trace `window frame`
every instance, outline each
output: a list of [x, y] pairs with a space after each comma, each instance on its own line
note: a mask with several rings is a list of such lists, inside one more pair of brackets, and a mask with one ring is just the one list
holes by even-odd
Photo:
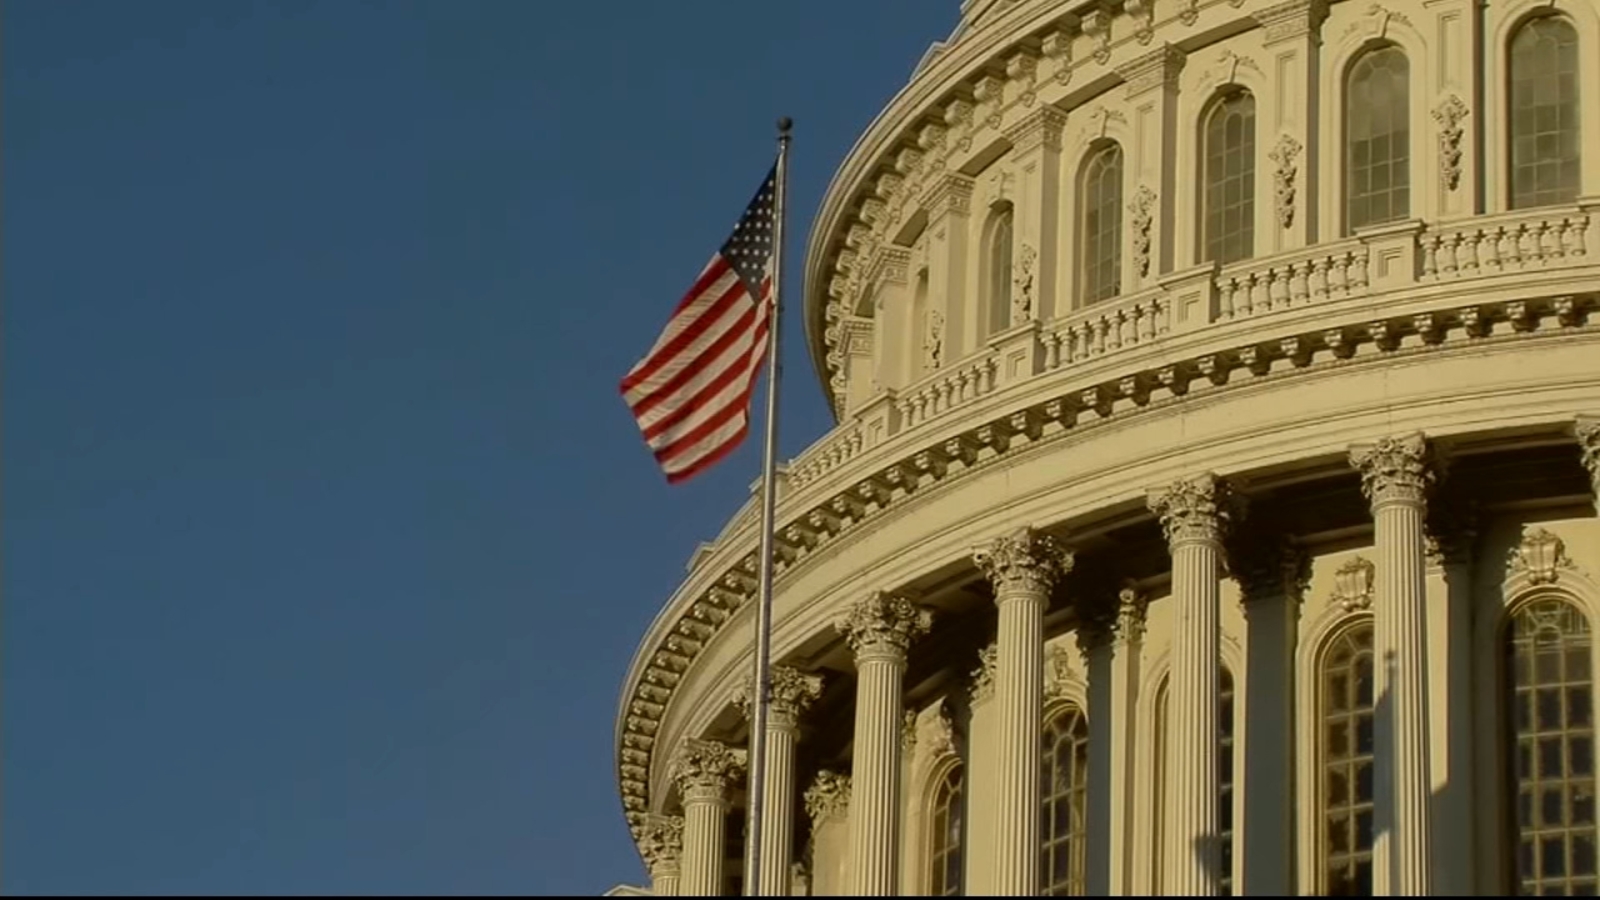
[[[1584, 195], [1584, 134], [1585, 130], [1583, 60], [1584, 44], [1582, 30], [1573, 18], [1554, 6], [1548, 6], [1518, 17], [1508, 28], [1502, 50], [1501, 86], [1504, 94], [1499, 100], [1500, 112], [1504, 119], [1502, 151], [1504, 155], [1500, 163], [1501, 177], [1505, 180], [1502, 194], [1505, 211], [1518, 212], [1555, 208], [1573, 204]], [[1518, 206], [1515, 180], [1516, 172], [1515, 93], [1513, 77], [1516, 41], [1525, 31], [1541, 22], [1558, 20], [1571, 30], [1578, 64], [1574, 74], [1577, 94], [1573, 102], [1573, 112], [1577, 119], [1576, 134], [1577, 155], [1573, 162], [1577, 172], [1577, 181], [1572, 196], [1545, 203], [1535, 202]]]
[[[1127, 156], [1122, 144], [1114, 138], [1106, 137], [1092, 141], [1082, 155], [1076, 182], [1078, 203], [1075, 225], [1076, 229], [1078, 284], [1076, 308], [1082, 309], [1098, 303], [1111, 301], [1122, 295], [1126, 280], [1126, 253], [1124, 205], [1127, 201]], [[1115, 222], [1111, 230], [1114, 250], [1110, 267], [1114, 288], [1103, 296], [1091, 296], [1090, 274], [1088, 262], [1092, 255], [1091, 240], [1097, 240], [1101, 235], [1091, 234], [1088, 224], [1090, 209], [1088, 185], [1095, 165], [1104, 154], [1114, 149], [1116, 155], [1115, 200], [1110, 204], [1115, 213]]]
[[[1338, 76], [1339, 100], [1333, 112], [1338, 117], [1337, 152], [1338, 186], [1337, 211], [1341, 235], [1352, 236], [1356, 230], [1390, 225], [1416, 217], [1421, 185], [1414, 176], [1417, 171], [1417, 112], [1415, 105], [1417, 69], [1412, 51], [1399, 41], [1386, 37], [1366, 39], [1343, 60]], [[1403, 214], [1378, 221], [1368, 221], [1357, 225], [1352, 221], [1350, 206], [1353, 187], [1351, 153], [1353, 139], [1349, 115], [1352, 93], [1352, 83], [1357, 66], [1374, 54], [1390, 50], [1400, 53], [1406, 64], [1404, 120], [1406, 127], [1407, 206]]]
[[[941, 761], [930, 774], [926, 796], [926, 822], [924, 876], [927, 880], [926, 894], [930, 896], [965, 896], [967, 875], [966, 856], [969, 846], [970, 809], [969, 802], [971, 785], [965, 761], [952, 755]], [[940, 843], [947, 829], [939, 821], [942, 796], [954, 778], [961, 817], [959, 837], [953, 846], [943, 847]], [[953, 890], [938, 891], [937, 887], [944, 874], [943, 867], [952, 851], [958, 856], [957, 877]]]
[[[1068, 882], [1076, 881], [1084, 892], [1067, 896], [1081, 896], [1086, 894], [1089, 869], [1087, 849], [1089, 826], [1090, 757], [1091, 726], [1085, 706], [1071, 700], [1063, 700], [1047, 706], [1041, 722], [1041, 736], [1045, 735], [1056, 721], [1068, 715], [1076, 715], [1083, 728], [1084, 755], [1081, 786], [1074, 785], [1069, 791], [1083, 791], [1083, 830], [1077, 834], [1078, 845], [1069, 851], [1073, 858], [1069, 863]], [[1047, 854], [1052, 844], [1066, 843], [1070, 846], [1074, 839], [1070, 830], [1067, 837], [1055, 839], [1041, 823], [1040, 862], [1041, 867], [1040, 888], [1041, 895], [1050, 896], [1053, 886], [1046, 873]], [[1050, 794], [1048, 785], [1041, 778], [1041, 814], [1056, 797]], [[1041, 761], [1047, 758], [1046, 748], [1041, 747]], [[1075, 874], [1070, 870], [1074, 865], [1080, 868]], [[1063, 798], [1070, 803], [1070, 793]]]
[[[1262, 168], [1259, 164], [1262, 151], [1260, 143], [1260, 101], [1255, 91], [1243, 84], [1234, 82], [1216, 89], [1201, 107], [1196, 130], [1197, 172], [1196, 189], [1196, 259], [1199, 264], [1212, 263], [1224, 267], [1257, 257], [1258, 238], [1263, 237], [1256, 228], [1261, 209], [1262, 196], [1258, 190]], [[1212, 121], [1226, 104], [1245, 96], [1251, 102], [1249, 139], [1249, 151], [1245, 156], [1251, 166], [1248, 175], [1239, 180], [1250, 192], [1248, 216], [1241, 216], [1242, 225], [1248, 228], [1249, 241], [1244, 253], [1235, 259], [1223, 260], [1209, 251], [1212, 241], [1211, 225], [1210, 134]]]
[[[979, 295], [981, 299], [979, 322], [980, 344], [1009, 328], [1011, 324], [1012, 274], [1016, 258], [1016, 207], [1009, 199], [999, 199], [991, 205], [982, 230]], [[1004, 269], [997, 273], [996, 244], [1002, 222], [1006, 225], [1007, 243]]]

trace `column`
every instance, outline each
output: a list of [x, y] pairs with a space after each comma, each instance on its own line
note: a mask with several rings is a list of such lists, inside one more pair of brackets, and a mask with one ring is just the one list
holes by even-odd
[[744, 752], [715, 741], [689, 739], [670, 764], [670, 775], [677, 784], [684, 813], [680, 891], [683, 895], [696, 896], [720, 895], [724, 889], [723, 866], [725, 851], [725, 817], [729, 807], [728, 786], [744, 769]]
[[678, 896], [684, 821], [682, 817], [670, 816], [651, 816], [645, 825], [640, 838], [640, 849], [651, 878], [651, 893], [657, 896]]
[[835, 826], [844, 822], [848, 811], [851, 789], [850, 776], [829, 770], [819, 770], [804, 795], [804, 806], [811, 824], [812, 894], [816, 897], [842, 894], [846, 887], [849, 868], [847, 835], [841, 835]]
[[932, 615], [905, 598], [879, 591], [855, 603], [835, 625], [854, 651], [857, 674], [857, 689], [853, 757], [853, 787], [850, 808], [850, 894], [860, 896], [895, 896], [898, 892], [899, 802], [902, 712], [902, 682], [909, 645], [929, 630]]
[[1600, 415], [1581, 415], [1576, 418], [1574, 432], [1579, 445], [1582, 462], [1591, 477], [1592, 491], [1597, 515], [1600, 515]]
[[1175, 896], [1217, 896], [1221, 867], [1219, 803], [1220, 783], [1220, 629], [1219, 614], [1225, 486], [1209, 473], [1151, 493], [1149, 507], [1160, 519], [1171, 553], [1171, 593], [1177, 616], [1169, 699], [1172, 711], [1167, 756], [1167, 808], [1164, 812], [1168, 845], [1164, 850], [1167, 876], [1163, 881], [1164, 894]]
[[[762, 839], [758, 886], [759, 896], [788, 896], [791, 877], [795, 786], [794, 758], [799, 734], [798, 717], [820, 695], [821, 678], [790, 667], [776, 666], [771, 669], [771, 689], [766, 728], [765, 794], [762, 805]], [[754, 690], [749, 686], [737, 700], [747, 719], [753, 718], [754, 708], [751, 702]]]
[[1248, 701], [1235, 733], [1243, 736], [1243, 766], [1235, 772], [1235, 793], [1242, 793], [1242, 815], [1233, 830], [1239, 880], [1238, 895], [1294, 895], [1296, 759], [1294, 706], [1296, 677], [1295, 665], [1301, 605], [1309, 571], [1307, 556], [1292, 545], [1280, 523], [1259, 523], [1229, 549], [1230, 564], [1239, 586], [1247, 631], [1244, 670], [1234, 675]]
[[1429, 504], [1426, 541], [1426, 604], [1429, 630], [1428, 689], [1433, 735], [1431, 765], [1433, 841], [1433, 887], [1442, 896], [1462, 896], [1475, 894], [1476, 866], [1460, 864], [1459, 848], [1474, 846], [1474, 699], [1472, 566], [1477, 524], [1476, 508], [1462, 494], [1453, 493]]
[[993, 893], [1005, 896], [1036, 896], [1040, 891], [1041, 799], [1040, 785], [1044, 666], [1042, 622], [1053, 585], [1072, 566], [1072, 556], [1052, 538], [1025, 526], [974, 551], [974, 561], [993, 584], [998, 612], [997, 654], [995, 671], [994, 798], [994, 849]]
[[1145, 601], [1132, 587], [1125, 587], [1118, 591], [1102, 593], [1078, 629], [1077, 638], [1088, 667], [1089, 775], [1087, 803], [1088, 819], [1086, 855], [1085, 893], [1090, 896], [1121, 896], [1132, 892], [1128, 880], [1131, 862], [1130, 831], [1135, 804], [1133, 764], [1138, 676], [1138, 658], [1144, 629]]
[[1409, 896], [1427, 896], [1431, 890], [1430, 752], [1427, 686], [1427, 645], [1424, 538], [1425, 491], [1431, 479], [1424, 436], [1418, 433], [1351, 448], [1350, 463], [1361, 472], [1363, 489], [1373, 509], [1376, 562], [1374, 592], [1374, 646], [1379, 677], [1375, 720], [1389, 740], [1377, 745], [1374, 764], [1377, 838], [1374, 854], [1374, 894]]

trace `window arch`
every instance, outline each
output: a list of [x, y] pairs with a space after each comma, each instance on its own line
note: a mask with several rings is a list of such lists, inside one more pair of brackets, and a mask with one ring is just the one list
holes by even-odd
[[1578, 40], [1573, 23], [1560, 16], [1548, 15], [1529, 19], [1515, 30], [1509, 45], [1509, 96], [1511, 209], [1519, 209], [1574, 201], [1580, 190], [1581, 136], [1579, 126]]
[[1401, 219], [1409, 215], [1409, 63], [1404, 51], [1395, 45], [1385, 45], [1362, 53], [1348, 71], [1345, 88], [1345, 171], [1346, 221], [1349, 229]]
[[1215, 100], [1205, 117], [1203, 131], [1203, 160], [1204, 260], [1226, 263], [1249, 257], [1253, 253], [1255, 164], [1255, 99], [1247, 90], [1236, 90]]
[[1561, 598], [1547, 597], [1524, 604], [1510, 616], [1504, 637], [1505, 675], [1503, 686], [1507, 715], [1504, 731], [1508, 754], [1507, 793], [1514, 798], [1508, 824], [1513, 851], [1515, 880], [1511, 891], [1522, 894], [1595, 894], [1597, 887], [1597, 846], [1594, 706], [1590, 627], [1582, 612]]
[[964, 785], [964, 767], [959, 762], [946, 770], [937, 782], [931, 808], [930, 887], [932, 896], [958, 896], [963, 894], [965, 820]]
[[[1219, 829], [1221, 849], [1221, 867], [1220, 896], [1232, 896], [1234, 847], [1233, 819], [1235, 722], [1234, 711], [1234, 678], [1225, 664], [1219, 671], [1219, 706], [1220, 754]], [[1168, 718], [1171, 674], [1163, 677], [1156, 690], [1155, 707], [1156, 736], [1153, 779], [1154, 813], [1153, 845], [1157, 851], [1157, 859], [1163, 859], [1165, 833], [1162, 826], [1165, 818], [1166, 750], [1168, 743]], [[1159, 893], [1162, 887], [1163, 867], [1157, 864], [1154, 875], [1154, 892]]]
[[1372, 892], [1374, 715], [1374, 628], [1370, 619], [1350, 625], [1330, 639], [1319, 666], [1318, 681], [1321, 698], [1320, 780], [1319, 791], [1321, 818], [1323, 893], [1333, 896], [1370, 896]]
[[1068, 706], [1051, 716], [1044, 725], [1042, 754], [1043, 834], [1041, 882], [1046, 895], [1061, 896], [1083, 895], [1086, 891], [1087, 786], [1089, 733], [1087, 719], [1076, 706]]
[[1119, 144], [1108, 142], [1091, 152], [1085, 163], [1080, 191], [1082, 240], [1083, 302], [1087, 304], [1114, 296], [1120, 292], [1123, 177], [1123, 154]]
[[1010, 315], [1012, 282], [1011, 278], [1013, 255], [1013, 206], [1006, 201], [996, 206], [989, 222], [985, 244], [985, 282], [984, 289], [987, 302], [986, 324], [987, 334], [993, 335], [1010, 327]]

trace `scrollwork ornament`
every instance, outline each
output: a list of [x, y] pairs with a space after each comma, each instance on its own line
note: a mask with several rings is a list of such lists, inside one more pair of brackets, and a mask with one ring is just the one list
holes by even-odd
[[979, 651], [979, 665], [971, 674], [971, 699], [976, 702], [989, 698], [993, 694], [995, 677], [998, 660], [998, 648], [996, 643], [991, 642]]
[[1540, 527], [1536, 527], [1527, 531], [1519, 545], [1511, 549], [1508, 559], [1509, 568], [1515, 572], [1525, 573], [1529, 582], [1533, 584], [1549, 584], [1558, 580], [1561, 572], [1574, 569], [1575, 565], [1566, 553], [1564, 541], [1554, 533]]
[[1439, 127], [1438, 140], [1440, 175], [1447, 189], [1453, 191], [1458, 188], [1462, 172], [1462, 143], [1464, 136], [1463, 122], [1470, 112], [1465, 103], [1456, 94], [1450, 94], [1430, 114]]
[[1013, 267], [1013, 284], [1011, 317], [1012, 325], [1020, 325], [1033, 317], [1034, 271], [1038, 252], [1029, 244], [1023, 243]]
[[1187, 542], [1221, 542], [1225, 522], [1231, 517], [1226, 485], [1209, 472], [1194, 478], [1180, 480], [1163, 489], [1152, 491], [1148, 498], [1149, 509], [1158, 517], [1169, 545], [1174, 547]]
[[1343, 564], [1335, 573], [1335, 587], [1331, 601], [1347, 614], [1370, 609], [1373, 600], [1375, 565], [1363, 557], [1357, 556]]
[[973, 561], [995, 588], [997, 595], [1024, 592], [1035, 594], [1047, 594], [1059, 578], [1071, 570], [1074, 556], [1050, 536], [1028, 527], [1022, 527], [996, 539], [987, 545], [973, 549]]
[[1353, 448], [1349, 456], [1350, 463], [1361, 473], [1363, 491], [1374, 509], [1390, 503], [1422, 504], [1433, 478], [1430, 466], [1426, 439], [1419, 433], [1396, 437], [1385, 437], [1372, 444]]
[[1303, 148], [1301, 143], [1291, 135], [1281, 134], [1273, 150], [1267, 155], [1275, 164], [1274, 178], [1276, 214], [1281, 227], [1287, 229], [1293, 225], [1296, 194], [1296, 180], [1298, 173], [1297, 157]]
[[943, 366], [944, 317], [938, 310], [929, 310], [926, 316], [924, 350], [924, 368], [928, 371], [935, 371]]
[[905, 597], [877, 590], [855, 602], [835, 623], [835, 627], [845, 638], [859, 660], [875, 654], [884, 654], [901, 661], [913, 641], [927, 633], [931, 626], [931, 612], [920, 607]]
[[1140, 185], [1128, 207], [1131, 217], [1132, 240], [1135, 270], [1142, 277], [1148, 274], [1151, 258], [1151, 231], [1154, 207], [1157, 195], [1146, 186]]

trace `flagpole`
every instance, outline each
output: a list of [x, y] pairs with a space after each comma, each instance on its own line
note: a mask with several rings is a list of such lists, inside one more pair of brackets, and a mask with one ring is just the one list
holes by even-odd
[[[778, 120], [778, 154], [776, 166], [771, 288], [771, 310], [767, 352], [768, 360], [767, 402], [762, 482], [763, 488], [760, 553], [759, 598], [756, 621], [756, 644], [754, 686], [754, 711], [750, 748], [745, 888], [748, 896], [762, 895], [761, 869], [766, 770], [767, 725], [771, 692], [770, 670], [773, 568], [776, 494], [775, 470], [778, 423], [777, 413], [780, 366], [781, 303], [789, 148], [793, 121], [784, 116]], [[767, 894], [784, 894], [788, 891], [768, 889]]]

